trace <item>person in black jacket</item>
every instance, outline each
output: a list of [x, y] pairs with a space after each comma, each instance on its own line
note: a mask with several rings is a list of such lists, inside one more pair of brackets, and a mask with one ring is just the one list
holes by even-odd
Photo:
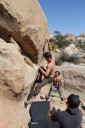
[[82, 113], [80, 109], [79, 110], [80, 101], [79, 96], [74, 94], [72, 94], [68, 96], [66, 104], [67, 104], [67, 109], [64, 111], [56, 110], [54, 107], [53, 103], [51, 101], [50, 104], [48, 114], [48, 118], [52, 120], [53, 121], [59, 121], [61, 126], [61, 128], [82, 128], [82, 124], [81, 126], [82, 122]]

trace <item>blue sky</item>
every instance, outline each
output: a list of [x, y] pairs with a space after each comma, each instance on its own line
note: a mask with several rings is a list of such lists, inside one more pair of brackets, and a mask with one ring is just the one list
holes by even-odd
[[63, 34], [70, 33], [76, 35], [78, 35], [82, 33], [85, 33], [85, 0], [38, 0], [43, 10], [44, 11], [48, 21], [48, 24], [50, 33], [54, 33], [55, 29], [57, 32], [57, 30], [61, 32]]

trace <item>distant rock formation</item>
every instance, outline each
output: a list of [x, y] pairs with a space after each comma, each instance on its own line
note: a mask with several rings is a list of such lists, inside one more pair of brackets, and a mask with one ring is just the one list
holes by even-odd
[[77, 37], [75, 35], [67, 33], [65, 36], [67, 38], [71, 39]]
[[73, 62], [77, 63], [85, 63], [85, 54], [84, 50], [81, 49], [76, 47], [75, 44], [70, 44], [69, 46], [64, 49], [63, 50], [63, 54], [64, 52], [66, 56], [67, 55], [70, 62], [71, 60], [71, 63], [73, 59]]
[[83, 33], [78, 36], [80, 37], [84, 37], [85, 39], [85, 33]]
[[83, 43], [85, 40], [85, 34], [83, 33], [77, 36], [76, 36], [72, 34], [67, 33], [65, 36], [67, 41], [68, 40], [69, 40], [73, 43], [75, 43], [79, 41], [80, 39]]
[[70, 57], [70, 55], [74, 54], [74, 53], [79, 51], [80, 50], [76, 48], [74, 44], [70, 44], [69, 46], [64, 49], [64, 53], [67, 53]]
[[64, 38], [70, 42], [70, 45], [64, 49], [64, 52], [68, 54], [69, 56], [74, 57], [78, 59], [78, 62], [83, 63], [85, 63], [85, 34], [83, 34], [85, 33], [81, 34], [78, 36], [77, 36], [70, 34], [66, 34], [65, 37], [67, 38]]

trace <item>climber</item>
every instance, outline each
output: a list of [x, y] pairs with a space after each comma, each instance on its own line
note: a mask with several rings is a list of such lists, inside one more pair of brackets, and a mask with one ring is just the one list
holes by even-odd
[[46, 67], [46, 70], [40, 66], [38, 66], [39, 70], [39, 74], [40, 73], [45, 77], [44, 80], [41, 80], [41, 74], [40, 77], [38, 80], [40, 81], [37, 81], [37, 84], [34, 91], [32, 92], [30, 96], [25, 103], [25, 105], [27, 105], [31, 102], [32, 98], [33, 100], [35, 96], [39, 94], [42, 87], [52, 82], [53, 80], [54, 75], [55, 71], [55, 59], [52, 53], [52, 51], [50, 47], [49, 43], [48, 41], [48, 46], [49, 52], [46, 52], [43, 54], [45, 59], [48, 63]]

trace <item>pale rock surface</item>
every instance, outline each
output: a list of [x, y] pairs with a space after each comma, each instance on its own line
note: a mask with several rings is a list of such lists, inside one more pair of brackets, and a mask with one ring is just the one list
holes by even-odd
[[46, 45], [45, 47], [46, 39], [46, 35], [48, 35], [48, 29], [47, 20], [38, 2], [38, 0], [4, 0], [0, 0], [0, 37], [9, 42], [11, 36], [12, 37], [13, 37], [16, 42], [18, 43], [22, 50], [34, 63], [38, 63], [42, 60], [43, 48], [48, 46]]
[[78, 36], [80, 37], [85, 37], [85, 33], [83, 33]]
[[80, 49], [74, 46], [76, 45], [73, 44], [71, 44], [62, 51], [67, 54], [71, 60], [72, 56], [73, 57], [75, 61], [76, 64], [77, 62], [80, 63], [85, 63], [85, 54], [84, 50]]
[[69, 40], [75, 42], [76, 42], [76, 36], [72, 34], [67, 33], [65, 36], [66, 38], [64, 39]]
[[25, 94], [29, 94], [29, 93], [34, 82], [36, 78], [36, 73], [34, 69], [25, 62], [23, 57], [20, 53], [15, 45], [10, 43], [6, 43], [4, 40], [0, 39], [0, 128], [28, 128], [28, 123], [30, 119], [30, 116], [28, 116], [29, 114], [28, 109], [25, 109], [24, 104], [24, 100], [25, 102], [27, 95]]
[[64, 53], [67, 53], [69, 56], [76, 52], [78, 52], [78, 49], [76, 48], [74, 44], [70, 44], [69, 46], [64, 49]]
[[64, 86], [68, 89], [74, 89], [80, 91], [85, 92], [85, 66], [70, 64], [64, 64], [66, 65], [58, 66], [57, 65], [57, 70], [60, 70], [62, 75], [63, 82]]
[[0, 88], [4, 94], [5, 96], [6, 94], [11, 96], [11, 94], [14, 96], [19, 94], [23, 92], [25, 89], [26, 88], [33, 84], [34, 81], [36, 76], [34, 69], [25, 63], [23, 58], [17, 49], [13, 44], [7, 43], [1, 39], [0, 40]]
[[58, 49], [58, 47], [55, 51], [60, 54], [61, 54], [61, 50]]

